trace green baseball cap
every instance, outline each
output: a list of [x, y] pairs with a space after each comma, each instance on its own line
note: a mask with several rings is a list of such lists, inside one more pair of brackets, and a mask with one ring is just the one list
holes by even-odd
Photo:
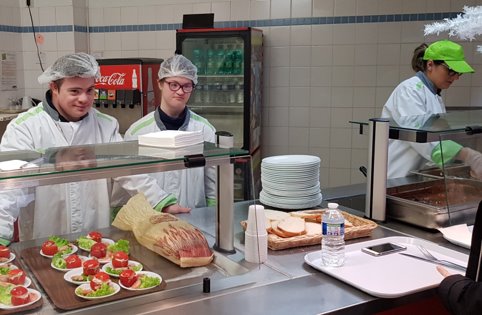
[[448, 40], [441, 40], [443, 41], [438, 41], [431, 44], [427, 47], [424, 53], [423, 60], [441, 60], [445, 62], [451, 70], [460, 73], [472, 73], [476, 71], [465, 61], [463, 46]]

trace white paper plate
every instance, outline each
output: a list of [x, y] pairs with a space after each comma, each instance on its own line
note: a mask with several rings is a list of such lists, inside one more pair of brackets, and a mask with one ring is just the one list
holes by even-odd
[[[53, 265], [53, 262], [51, 262], [51, 266], [52, 268], [57, 270], [60, 271], [65, 272], [70, 270], [77, 269], [77, 268], [59, 268]], [[81, 260], [83, 262], [89, 258], [85, 256], [79, 255], [79, 257]], [[79, 268], [81, 267], [77, 267]]]
[[82, 284], [78, 286], [75, 290], [75, 293], [78, 297], [89, 300], [93, 300], [100, 299], [112, 296], [119, 292], [120, 290], [120, 286], [117, 284], [111, 281], [109, 284], [110, 286], [114, 288], [114, 292], [108, 295], [97, 297], [90, 297], [82, 295], [78, 293], [78, 290], [91, 290], [90, 285], [91, 284]]
[[[107, 238], [102, 238], [101, 242], [107, 245], [107, 246], [111, 245], [115, 243], [114, 240]], [[84, 248], [79, 246], [79, 248], [85, 251], [90, 252], [90, 248]]]
[[81, 267], [77, 268], [76, 268], [69, 271], [64, 274], [64, 280], [65, 280], [70, 283], [79, 285], [82, 284], [88, 283], [91, 281], [78, 281], [72, 280], [72, 276], [82, 275], [83, 273], [83, 268]]
[[9, 259], [6, 260], [2, 262], [0, 262], [0, 266], [8, 263], [14, 260], [16, 256], [15, 255], [14, 253], [10, 253], [10, 255]]
[[1, 303], [0, 304], [0, 309], [7, 310], [11, 310], [20, 308], [31, 305], [32, 304], [38, 301], [41, 297], [41, 296], [40, 292], [34, 289], [28, 288], [29, 293], [34, 294], [35, 294], [35, 299], [25, 304], [20, 305], [16, 306], [8, 305]]
[[[107, 269], [108, 267], [113, 268], [112, 266], [112, 262], [108, 262], [110, 263], [106, 263], [102, 268], [102, 270], [108, 274], [113, 277], [119, 277], [119, 275], [117, 274], [108, 272]], [[139, 272], [142, 271], [143, 267], [143, 265], [139, 262], [131, 260], [130, 261], [129, 259], [128, 264], [129, 267], [134, 266], [140, 266], [140, 269], [137, 271], [135, 272]], [[122, 269], [126, 269], [128, 268], [124, 268]]]
[[[75, 245], [70, 243], [69, 245], [72, 249], [72, 251], [68, 253], [63, 254], [62, 257], [66, 257], [77, 252], [78, 251], [78, 247]], [[43, 253], [42, 248], [40, 251], [40, 255], [47, 258], [51, 258], [54, 256], [52, 255], [47, 255]]]
[[[145, 275], [151, 277], [155, 277], [159, 278], [161, 284], [162, 282], [162, 277], [158, 274], [153, 272], [147, 271], [140, 271], [136, 273], [140, 276]], [[157, 287], [155, 286], [147, 288], [136, 289], [136, 288], [127, 287], [123, 285], [119, 281], [119, 285], [123, 288], [127, 290], [136, 291], [146, 290], [151, 289]]]

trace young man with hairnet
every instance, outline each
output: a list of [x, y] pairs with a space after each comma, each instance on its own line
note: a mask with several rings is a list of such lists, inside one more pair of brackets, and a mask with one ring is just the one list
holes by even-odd
[[[202, 131], [204, 141], [215, 142], [215, 128], [204, 118], [190, 110], [186, 105], [197, 83], [197, 68], [190, 60], [181, 55], [174, 55], [163, 62], [160, 67], [158, 85], [161, 91], [161, 103], [158, 108], [131, 125], [124, 136], [125, 140], [136, 140], [139, 135], [166, 130], [197, 131]], [[164, 212], [188, 212], [192, 208], [211, 206], [215, 204], [215, 167], [198, 167], [182, 170], [151, 174], [157, 181], [159, 185], [163, 190], [161, 203]]]
[[[118, 130], [117, 119], [104, 114], [93, 108], [95, 79], [100, 77], [99, 66], [95, 58], [85, 53], [75, 53], [61, 57], [38, 78], [39, 83], [48, 84], [49, 88], [42, 103], [21, 114], [8, 125], [2, 139], [0, 147], [2, 151], [19, 150], [32, 150], [44, 153], [48, 148], [124, 141]], [[20, 189], [2, 192], [0, 196], [0, 236], [4, 241], [12, 238], [14, 221], [19, 217], [21, 239], [37, 238], [57, 234], [75, 233], [110, 226], [110, 198], [111, 194], [110, 179], [101, 179], [38, 187], [34, 189]], [[155, 180], [145, 174], [113, 179], [132, 195], [139, 191], [144, 193], [152, 205], [156, 205], [162, 198]]]

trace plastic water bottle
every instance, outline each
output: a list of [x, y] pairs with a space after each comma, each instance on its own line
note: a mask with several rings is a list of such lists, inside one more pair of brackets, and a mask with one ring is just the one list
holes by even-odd
[[328, 210], [324, 212], [322, 219], [322, 249], [321, 253], [322, 257], [322, 261], [325, 266], [339, 266], [343, 265], [345, 258], [344, 224], [344, 218], [342, 214], [338, 209], [338, 203], [328, 203]]

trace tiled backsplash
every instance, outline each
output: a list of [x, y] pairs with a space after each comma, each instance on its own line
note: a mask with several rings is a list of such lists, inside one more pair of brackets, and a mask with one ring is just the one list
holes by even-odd
[[[379, 114], [384, 103], [395, 86], [402, 80], [412, 75], [410, 60], [413, 49], [423, 41], [428, 42], [447, 37], [446, 33], [424, 39], [423, 28], [427, 22], [455, 16], [465, 5], [474, 5], [476, 0], [272, 0], [197, 1], [193, 0], [104, 0], [100, 1], [32, 0], [32, 14], [36, 32], [44, 37], [44, 42], [39, 47], [46, 67], [59, 56], [72, 51], [87, 51], [98, 57], [168, 57], [175, 51], [175, 30], [181, 27], [182, 14], [214, 12], [216, 27], [255, 27], [263, 29], [265, 50], [262, 156], [297, 153], [319, 155], [322, 160], [321, 182], [324, 187], [361, 182], [365, 180], [358, 167], [367, 163], [367, 137], [358, 134], [358, 128], [350, 125], [348, 120], [366, 120]], [[45, 87], [38, 86], [36, 79], [40, 72], [28, 11], [23, 0], [8, 0], [0, 2], [0, 51], [17, 52], [19, 88], [18, 92], [0, 91], [0, 101], [4, 102], [9, 97], [27, 94], [39, 98], [43, 96]], [[482, 70], [473, 75], [464, 76], [444, 95], [448, 106], [477, 106], [482, 104]], [[477, 69], [482, 65], [482, 55], [475, 53], [476, 42], [463, 42], [469, 62]]]

